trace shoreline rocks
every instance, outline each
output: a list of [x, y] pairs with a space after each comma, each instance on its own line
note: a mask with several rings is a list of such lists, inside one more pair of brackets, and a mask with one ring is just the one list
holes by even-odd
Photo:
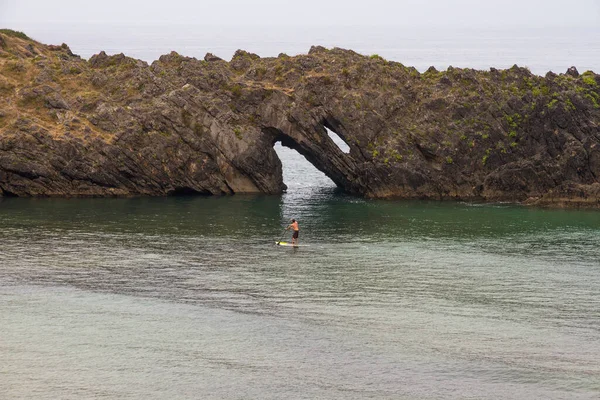
[[[574, 67], [564, 74], [535, 75], [523, 68], [483, 71], [454, 68], [442, 72], [432, 68], [423, 73], [375, 55], [367, 57], [348, 50], [315, 46], [305, 55], [265, 58], [240, 50], [229, 63], [209, 53], [202, 61], [172, 52], [149, 65], [121, 54], [110, 56], [102, 52], [86, 61], [73, 54], [67, 46], [47, 46], [3, 30], [0, 38], [0, 196], [113, 196], [258, 193], [275, 194], [284, 191], [280, 162], [272, 146], [278, 141], [298, 151], [348, 193], [371, 198], [439, 199], [505, 201], [544, 205], [600, 207], [600, 76], [592, 72], [579, 73]], [[328, 136], [326, 128], [335, 132], [350, 146], [350, 153], [343, 153]]]

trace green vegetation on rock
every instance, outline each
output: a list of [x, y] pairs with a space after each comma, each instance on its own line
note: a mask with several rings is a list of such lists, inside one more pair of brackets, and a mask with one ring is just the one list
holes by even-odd
[[22, 32], [13, 30], [11, 29], [0, 29], [0, 33], [8, 36], [26, 40], [32, 40], [32, 39]]
[[588, 85], [593, 87], [597, 87], [598, 85], [593, 73], [589, 71], [587, 71], [582, 75], [582, 79], [584, 83]]

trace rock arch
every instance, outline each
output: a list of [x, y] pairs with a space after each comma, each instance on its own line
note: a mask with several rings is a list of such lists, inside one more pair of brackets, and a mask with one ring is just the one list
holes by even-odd
[[[483, 71], [453, 68], [442, 72], [431, 69], [424, 73], [378, 56], [367, 57], [348, 50], [313, 47], [307, 55], [264, 58], [239, 50], [229, 63], [214, 56], [199, 60], [171, 53], [150, 64], [121, 55], [109, 56], [103, 52], [86, 61], [71, 53], [67, 46], [46, 46], [28, 39], [0, 33], [0, 69], [13, 72], [2, 75], [0, 105], [0, 196], [120, 196], [185, 194], [281, 193], [284, 189], [281, 163], [272, 146], [277, 141], [296, 150], [346, 192], [366, 197], [386, 197], [565, 203], [600, 206], [600, 76], [593, 73], [536, 76], [524, 68]], [[349, 153], [342, 152], [327, 134], [326, 127], [337, 133], [350, 147]]]
[[352, 151], [348, 153], [344, 153], [328, 134], [326, 127], [336, 132], [344, 132], [343, 127], [332, 117], [317, 118], [312, 124], [306, 125], [297, 121], [283, 120], [279, 117], [263, 128], [262, 133], [268, 136], [271, 143], [281, 142], [282, 146], [293, 149], [303, 156], [316, 168], [327, 176], [339, 187], [348, 193], [359, 194], [364, 194], [364, 189], [360, 186], [361, 178], [357, 169], [356, 162], [352, 155]]

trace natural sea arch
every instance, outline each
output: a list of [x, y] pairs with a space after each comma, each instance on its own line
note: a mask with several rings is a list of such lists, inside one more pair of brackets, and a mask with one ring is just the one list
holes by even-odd
[[[282, 164], [283, 181], [287, 188], [288, 193], [301, 187], [306, 188], [314, 188], [335, 187], [337, 186], [327, 175], [320, 171], [303, 156], [292, 148], [285, 147], [280, 142], [276, 142], [274, 148]], [[334, 132], [326, 128], [328, 135], [343, 153], [348, 154], [350, 150], [349, 146]]]
[[[269, 136], [274, 149], [277, 143], [282, 147], [293, 150], [302, 156], [305, 160], [331, 180], [336, 186], [348, 192], [352, 192], [354, 170], [351, 154], [351, 148], [345, 140], [332, 128], [338, 123], [325, 120], [306, 131], [305, 128], [299, 132], [295, 129], [288, 131], [274, 127], [263, 128], [263, 133]], [[280, 154], [276, 154], [281, 164], [287, 160], [281, 160]], [[283, 167], [278, 167], [276, 173], [283, 172]], [[285, 159], [285, 150], [283, 154]]]

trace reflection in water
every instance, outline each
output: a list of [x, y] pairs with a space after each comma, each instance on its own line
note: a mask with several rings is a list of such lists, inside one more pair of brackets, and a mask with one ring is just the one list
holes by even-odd
[[[357, 199], [340, 193], [326, 176], [304, 164], [300, 155], [284, 153], [284, 179], [290, 190], [284, 196], [256, 196], [111, 199], [4, 199], [0, 201], [0, 304], [2, 372], [0, 390], [10, 398], [241, 398], [595, 398], [600, 392], [599, 304], [600, 270], [600, 212], [540, 210], [508, 205], [378, 201]], [[278, 248], [274, 243], [291, 217], [300, 220], [304, 249]]]

